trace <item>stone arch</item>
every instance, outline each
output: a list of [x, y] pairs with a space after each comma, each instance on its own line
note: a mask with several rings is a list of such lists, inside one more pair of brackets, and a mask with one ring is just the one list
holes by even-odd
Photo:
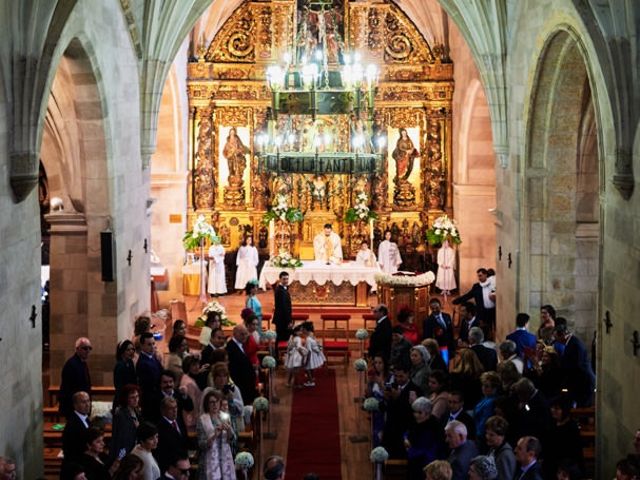
[[537, 66], [528, 114], [524, 166], [523, 216], [525, 231], [523, 245], [523, 268], [521, 274], [521, 306], [532, 312], [537, 311], [542, 304], [549, 303], [572, 322], [581, 338], [590, 339], [596, 326], [596, 313], [598, 309], [600, 186], [599, 176], [598, 119], [586, 53], [577, 36], [569, 27], [554, 31], [548, 38]]
[[[51, 232], [50, 261], [51, 280], [50, 299], [50, 378], [57, 384], [62, 366], [69, 352], [73, 351], [75, 338], [85, 335], [93, 339], [94, 347], [92, 366], [95, 372], [110, 370], [110, 346], [116, 341], [116, 329], [103, 329], [104, 319], [113, 322], [117, 314], [116, 282], [102, 283], [100, 233], [111, 225], [111, 201], [107, 138], [107, 114], [103, 104], [100, 84], [101, 74], [91, 59], [86, 42], [74, 37], [63, 51], [52, 79], [50, 92], [43, 115], [42, 144], [40, 157], [48, 175], [51, 195], [62, 198], [64, 206], [62, 211], [49, 213], [46, 217]], [[99, 384], [106, 380], [96, 375], [92, 382]]]

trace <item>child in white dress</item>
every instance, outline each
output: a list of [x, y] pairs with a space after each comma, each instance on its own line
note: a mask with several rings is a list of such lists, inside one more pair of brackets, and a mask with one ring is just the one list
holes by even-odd
[[285, 362], [285, 365], [288, 371], [288, 379], [287, 386], [295, 386], [296, 376], [300, 367], [304, 366], [307, 360], [308, 350], [303, 346], [303, 342], [301, 336], [301, 324], [300, 326], [295, 327], [290, 338], [289, 339], [287, 349], [287, 354]]
[[308, 321], [302, 324], [302, 334], [305, 339], [305, 346], [308, 351], [308, 358], [305, 366], [306, 368], [307, 382], [303, 385], [310, 387], [316, 386], [313, 374], [313, 370], [321, 367], [325, 364], [326, 360], [321, 348], [314, 336], [314, 328], [313, 323]]

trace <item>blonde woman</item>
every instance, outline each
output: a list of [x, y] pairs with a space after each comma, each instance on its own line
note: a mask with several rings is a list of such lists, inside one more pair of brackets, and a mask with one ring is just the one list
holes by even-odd
[[223, 415], [220, 409], [223, 396], [207, 387], [203, 393], [203, 399], [201, 407], [202, 412], [197, 423], [197, 430], [198, 446], [200, 450], [199, 465], [199, 479], [204, 480], [236, 480], [234, 461], [230, 444], [234, 437], [234, 433], [228, 415]]

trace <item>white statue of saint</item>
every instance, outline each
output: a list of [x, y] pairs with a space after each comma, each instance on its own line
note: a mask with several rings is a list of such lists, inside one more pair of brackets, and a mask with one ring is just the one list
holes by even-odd
[[438, 270], [437, 272], [436, 287], [443, 291], [443, 295], [448, 295], [450, 291], [455, 290], [457, 286], [455, 278], [456, 259], [455, 250], [450, 245], [448, 240], [444, 240], [442, 247], [438, 250], [437, 257]]
[[332, 231], [332, 227], [331, 224], [325, 224], [323, 231], [316, 235], [313, 242], [315, 260], [327, 264], [339, 264], [342, 262], [343, 256], [340, 236]]
[[356, 264], [368, 267], [376, 267], [377, 263], [376, 257], [373, 251], [369, 247], [368, 243], [366, 241], [362, 241], [360, 248], [356, 256]]
[[387, 230], [385, 233], [385, 240], [380, 243], [378, 253], [378, 260], [382, 270], [389, 275], [397, 272], [402, 260], [397, 244], [391, 241], [391, 232]]
[[257, 249], [254, 245], [252, 236], [247, 236], [242, 245], [239, 249], [237, 254], [236, 261], [237, 268], [236, 275], [235, 288], [239, 290], [245, 289], [247, 282], [258, 279], [257, 268], [259, 261], [259, 257]]
[[217, 239], [211, 246], [208, 251], [209, 259], [209, 268], [208, 293], [214, 295], [224, 294], [227, 293], [225, 274], [225, 264], [224, 266], [225, 253], [224, 249]]

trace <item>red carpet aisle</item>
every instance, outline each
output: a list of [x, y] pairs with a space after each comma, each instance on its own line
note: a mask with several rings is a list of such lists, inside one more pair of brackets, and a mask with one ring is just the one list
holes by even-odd
[[296, 389], [293, 393], [289, 442], [286, 466], [286, 477], [296, 480], [301, 479], [307, 473], [313, 472], [319, 475], [321, 480], [341, 480], [341, 461], [337, 394], [335, 372], [329, 368], [324, 368], [316, 371], [316, 387], [300, 389]]

